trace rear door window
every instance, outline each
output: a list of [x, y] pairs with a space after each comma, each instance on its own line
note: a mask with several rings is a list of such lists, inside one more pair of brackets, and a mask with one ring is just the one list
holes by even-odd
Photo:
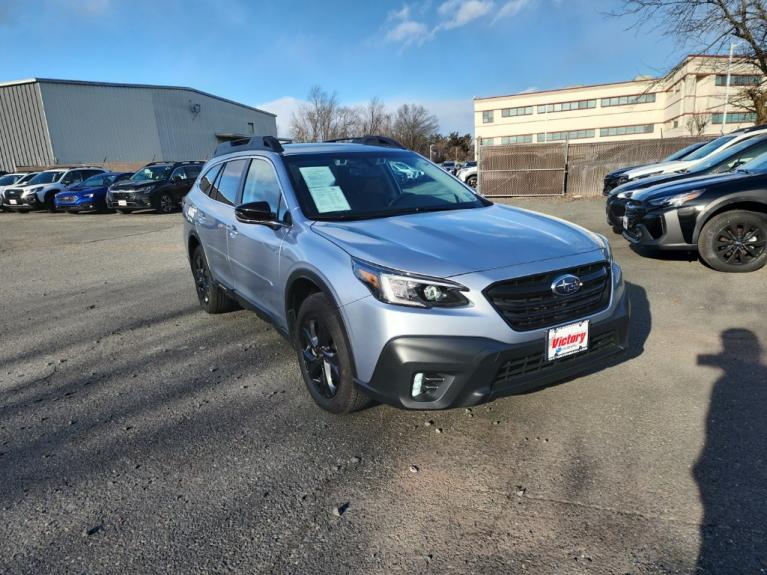
[[214, 183], [222, 168], [223, 164], [218, 164], [208, 170], [201, 180], [199, 186], [201, 191], [209, 196]]

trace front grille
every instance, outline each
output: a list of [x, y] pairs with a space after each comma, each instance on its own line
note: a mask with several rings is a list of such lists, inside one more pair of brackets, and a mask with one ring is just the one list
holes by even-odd
[[[606, 309], [609, 304], [611, 277], [609, 263], [602, 261], [573, 268], [561, 270], [500, 282], [492, 285], [483, 292], [496, 310], [515, 331], [526, 331], [549, 327], [570, 321], [574, 321]], [[582, 288], [572, 295], [557, 295], [550, 289], [555, 279], [564, 274], [576, 275], [582, 281]]]
[[134, 196], [133, 193], [119, 192], [111, 192], [111, 196], [113, 200], [133, 200]]
[[608, 331], [590, 338], [588, 350], [578, 353], [550, 361], [547, 360], [545, 350], [540, 352], [506, 361], [499, 369], [494, 378], [494, 385], [506, 385], [521, 377], [539, 373], [553, 368], [559, 365], [596, 354], [617, 345], [617, 335], [615, 331]]
[[5, 189], [4, 194], [6, 199], [20, 199], [22, 194], [22, 190], [20, 189]]
[[76, 196], [71, 195], [68, 195], [64, 196], [59, 196], [57, 199], [58, 202], [65, 203], [72, 203], [76, 202], [77, 198]]

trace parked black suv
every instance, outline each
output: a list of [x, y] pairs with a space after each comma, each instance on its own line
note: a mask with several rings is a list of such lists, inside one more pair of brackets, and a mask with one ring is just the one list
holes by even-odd
[[702, 260], [716, 270], [728, 272], [748, 272], [756, 270], [767, 264], [767, 155], [762, 155], [731, 173], [692, 178], [640, 190], [628, 201], [623, 219], [623, 236], [636, 246], [665, 250], [697, 250]]
[[121, 213], [129, 213], [135, 210], [152, 209], [162, 213], [170, 213], [179, 207], [182, 199], [190, 189], [201, 170], [204, 162], [196, 161], [187, 161], [183, 162], [151, 162], [132, 175], [129, 179], [113, 184], [108, 191], [106, 200], [108, 208], [115, 209]]

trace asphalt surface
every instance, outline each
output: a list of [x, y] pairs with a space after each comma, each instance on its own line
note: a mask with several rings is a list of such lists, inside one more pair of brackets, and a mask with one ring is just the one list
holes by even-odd
[[569, 219], [609, 236], [629, 284], [634, 307], [631, 353], [605, 369], [529, 395], [507, 398], [468, 411], [406, 412], [379, 405], [343, 418], [320, 412], [303, 388], [293, 350], [272, 328], [247, 311], [209, 317], [199, 311], [181, 240], [181, 215], [135, 215], [0, 214], [0, 573], [303, 573], [767, 573], [767, 270], [745, 275], [721, 275], [683, 257], [659, 259], [640, 257], [606, 229], [599, 200], [537, 201], [517, 203]]

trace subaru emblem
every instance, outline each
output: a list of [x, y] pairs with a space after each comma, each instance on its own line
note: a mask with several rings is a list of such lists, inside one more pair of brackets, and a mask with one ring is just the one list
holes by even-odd
[[577, 293], [581, 288], [583, 284], [581, 280], [578, 277], [571, 274], [566, 274], [555, 279], [551, 285], [552, 292], [557, 295], [566, 296]]

